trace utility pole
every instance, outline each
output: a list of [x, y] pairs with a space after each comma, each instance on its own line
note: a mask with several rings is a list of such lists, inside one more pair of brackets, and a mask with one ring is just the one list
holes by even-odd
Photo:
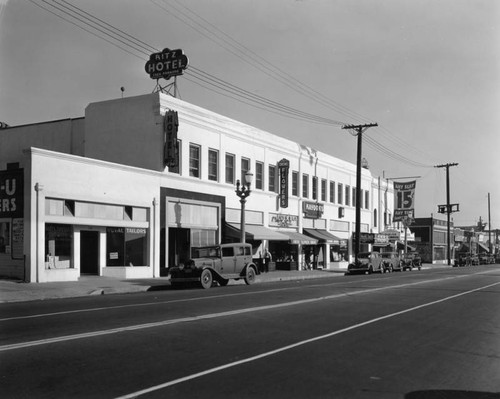
[[491, 224], [490, 205], [490, 193], [488, 193], [488, 236], [489, 248], [489, 252], [490, 256], [492, 255], [492, 251], [491, 232]]
[[355, 244], [354, 248], [355, 256], [355, 263], [358, 264], [358, 259], [360, 244], [360, 227], [361, 209], [360, 205], [361, 201], [361, 172], [362, 150], [362, 135], [368, 128], [372, 127], [376, 127], [378, 126], [377, 122], [372, 124], [354, 125], [348, 125], [342, 126], [342, 129], [346, 129], [355, 131], [350, 134], [357, 136], [357, 158], [356, 181], [356, 208], [355, 231]]
[[447, 257], [448, 265], [451, 265], [451, 245], [450, 241], [451, 237], [450, 224], [450, 214], [455, 211], [458, 211], [458, 204], [450, 204], [450, 198], [449, 175], [449, 168], [453, 166], [457, 166], [459, 163], [448, 163], [446, 164], [436, 165], [435, 168], [446, 168], [446, 182], [447, 198], [447, 202], [446, 207], [438, 206], [438, 213], [447, 213]]

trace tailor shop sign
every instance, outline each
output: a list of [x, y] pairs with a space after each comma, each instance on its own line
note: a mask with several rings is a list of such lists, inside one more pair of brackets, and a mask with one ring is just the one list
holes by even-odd
[[0, 172], [0, 218], [16, 218], [23, 217], [23, 191], [24, 187], [23, 174], [23, 169], [3, 171]]
[[187, 56], [183, 54], [183, 50], [179, 49], [173, 50], [166, 48], [162, 52], [150, 54], [150, 58], [145, 65], [146, 72], [150, 75], [151, 79], [158, 79], [163, 78], [167, 80], [171, 77], [181, 75], [188, 65], [188, 60]]
[[309, 218], [316, 219], [321, 218], [324, 212], [324, 205], [319, 203], [311, 202], [304, 202], [303, 205], [303, 210], [304, 216], [305, 218]]

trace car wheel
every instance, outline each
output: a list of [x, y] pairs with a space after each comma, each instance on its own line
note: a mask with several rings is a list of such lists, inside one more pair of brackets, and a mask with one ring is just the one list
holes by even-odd
[[247, 267], [245, 277], [244, 279], [246, 284], [249, 285], [253, 284], [255, 281], [256, 277], [255, 270], [251, 267]]
[[213, 277], [211, 271], [208, 269], [204, 269], [201, 274], [200, 279], [201, 286], [205, 289], [211, 288], [213, 281]]
[[393, 266], [390, 266], [388, 271], [390, 272], [388, 273], [392, 273], [394, 271]]
[[372, 274], [373, 273], [373, 269], [371, 265], [368, 270], [367, 274]]
[[226, 287], [229, 281], [229, 279], [220, 278], [218, 281], [219, 285], [224, 287], [225, 285]]

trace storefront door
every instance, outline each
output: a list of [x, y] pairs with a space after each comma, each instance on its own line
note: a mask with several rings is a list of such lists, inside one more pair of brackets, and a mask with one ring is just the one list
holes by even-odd
[[96, 275], [98, 274], [99, 260], [99, 232], [95, 231], [80, 231], [80, 270], [81, 274], [87, 274]]

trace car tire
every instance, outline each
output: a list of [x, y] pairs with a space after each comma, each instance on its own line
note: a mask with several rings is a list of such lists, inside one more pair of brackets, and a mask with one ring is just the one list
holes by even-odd
[[251, 267], [249, 265], [246, 270], [245, 277], [244, 279], [246, 284], [249, 285], [253, 284], [255, 282], [256, 276], [255, 270]]
[[223, 287], [228, 285], [229, 279], [220, 278], [218, 281], [219, 285]]
[[202, 288], [207, 289], [211, 288], [211, 287], [213, 283], [213, 276], [210, 270], [208, 269], [204, 269], [201, 274], [200, 279], [200, 283], [202, 287]]

